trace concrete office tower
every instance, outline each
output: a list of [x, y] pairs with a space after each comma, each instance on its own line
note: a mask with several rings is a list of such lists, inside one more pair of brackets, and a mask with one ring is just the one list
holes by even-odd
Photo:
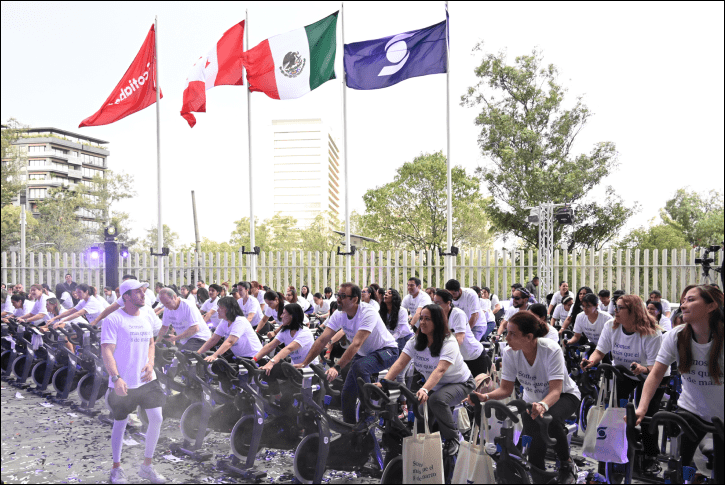
[[[47, 197], [49, 189], [63, 187], [73, 189], [82, 184], [89, 185], [94, 175], [104, 177], [107, 170], [107, 159], [110, 153], [106, 146], [110, 142], [53, 127], [27, 128], [12, 145], [17, 148], [16, 154], [22, 160], [24, 165], [21, 176], [24, 181], [27, 174], [27, 209], [34, 215], [38, 215], [37, 204]], [[95, 214], [81, 209], [77, 214], [89, 231], [96, 231], [101, 223]], [[20, 199], [15, 200], [16, 205], [25, 199], [23, 192]]]
[[320, 212], [330, 211], [342, 219], [343, 201], [340, 184], [341, 174], [341, 165], [338, 141], [329, 127], [324, 124], [321, 119], [287, 119], [285, 120], [272, 120], [273, 146], [273, 179], [274, 213], [295, 217], [299, 228], [309, 227]]

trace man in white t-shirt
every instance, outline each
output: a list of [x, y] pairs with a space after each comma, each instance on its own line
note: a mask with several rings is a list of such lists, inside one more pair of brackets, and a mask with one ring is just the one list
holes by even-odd
[[46, 307], [47, 297], [43, 292], [42, 284], [36, 284], [31, 286], [30, 293], [30, 297], [35, 301], [32, 310], [28, 313], [19, 318], [20, 321], [28, 323], [33, 322], [37, 322], [37, 324], [41, 324], [51, 317], [50, 316]]
[[[470, 288], [462, 288], [459, 281], [450, 278], [445, 285], [445, 289], [449, 291], [453, 297], [453, 306], [459, 308], [465, 312], [468, 323], [477, 340], [479, 340], [485, 331], [486, 327], [486, 323], [481, 317], [480, 302], [478, 296], [474, 290]], [[479, 319], [481, 320], [481, 324], [477, 325]], [[475, 332], [474, 328], [479, 328]]]
[[[158, 334], [159, 338], [165, 338], [171, 342], [180, 342], [179, 348], [183, 350], [188, 350], [197, 351], [210, 338], [211, 333], [199, 310], [187, 300], [178, 297], [172, 289], [168, 288], [164, 288], [159, 293], [160, 301], [165, 307], [162, 322], [162, 327]], [[166, 336], [170, 326], [174, 327], [176, 335]]]
[[508, 321], [513, 315], [520, 311], [528, 309], [529, 297], [528, 291], [521, 287], [514, 290], [512, 300], [512, 306], [507, 309], [497, 332], [500, 336], [507, 327]]
[[337, 332], [342, 329], [350, 343], [347, 349], [336, 365], [327, 371], [327, 378], [331, 382], [337, 377], [340, 370], [350, 364], [341, 395], [343, 419], [346, 423], [356, 423], [356, 401], [358, 397], [363, 402], [357, 380], [359, 376], [366, 382], [370, 382], [371, 375], [389, 367], [397, 360], [399, 353], [397, 343], [386, 327], [379, 314], [370, 305], [361, 302], [361, 289], [353, 283], [344, 283], [340, 287], [337, 297], [339, 308], [328, 320], [324, 332], [315, 342], [303, 363], [294, 365], [299, 368], [306, 367], [314, 360]]
[[432, 303], [430, 296], [426, 292], [421, 291], [422, 283], [420, 279], [416, 277], [410, 277], [407, 283], [407, 288], [408, 294], [403, 299], [401, 304], [407, 311], [410, 316], [411, 314], [410, 325], [415, 328], [420, 316], [421, 309], [425, 306]]
[[669, 318], [671, 314], [671, 309], [670, 302], [667, 300], [662, 298], [662, 293], [658, 290], [653, 290], [650, 292], [649, 299], [652, 301], [661, 303], [662, 309], [662, 315]]
[[554, 310], [559, 303], [567, 296], [572, 296], [573, 299], [573, 294], [569, 290], [569, 284], [565, 281], [561, 281], [558, 292], [554, 293], [548, 310], [548, 314], [552, 315]]
[[120, 286], [121, 298], [125, 305], [118, 311], [109, 316], [102, 327], [101, 340], [101, 351], [105, 368], [109, 375], [109, 391], [107, 395], [107, 401], [114, 419], [111, 441], [113, 465], [110, 475], [110, 483], [129, 483], [121, 466], [121, 456], [124, 434], [129, 414], [136, 411], [137, 407], [146, 410], [149, 425], [146, 431], [144, 461], [138, 472], [140, 477], [156, 483], [165, 483], [167, 479], [155, 471], [152, 465], [152, 460], [159, 436], [162, 420], [162, 407], [167, 400], [156, 378], [154, 370], [155, 345], [153, 335], [153, 317], [149, 312], [141, 311], [145, 303], [144, 291], [148, 285], [135, 280], [126, 280]]

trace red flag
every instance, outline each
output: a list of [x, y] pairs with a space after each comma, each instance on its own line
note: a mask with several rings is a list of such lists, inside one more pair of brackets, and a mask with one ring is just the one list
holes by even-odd
[[215, 86], [224, 85], [243, 85], [243, 41], [245, 21], [241, 21], [228, 30], [208, 53], [198, 59], [186, 80], [187, 84], [183, 93], [183, 102], [180, 114], [193, 127], [197, 121], [191, 112], [206, 112], [206, 96], [205, 92]]
[[115, 122], [143, 109], [156, 102], [156, 87], [155, 39], [154, 24], [150, 30], [141, 49], [119, 83], [100, 109], [93, 115], [82, 121], [79, 127], [105, 125]]

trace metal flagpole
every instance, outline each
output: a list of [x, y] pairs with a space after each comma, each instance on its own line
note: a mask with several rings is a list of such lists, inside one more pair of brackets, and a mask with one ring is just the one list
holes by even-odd
[[196, 279], [198, 280], [200, 277], [200, 269], [199, 265], [200, 249], [200, 243], [198, 227], [198, 223], [196, 207], [195, 198], [195, 191], [193, 190], [191, 191], [192, 201], [193, 213], [195, 236], [195, 259]]
[[[452, 187], [451, 164], [450, 135], [450, 97], [449, 93], [450, 65], [450, 51], [448, 43], [449, 32], [448, 11], [448, 1], [445, 2], [446, 14], [446, 49], [447, 55], [446, 78], [446, 115], [447, 137], [447, 151], [446, 155], [447, 161], [447, 252], [452, 252], [453, 241], [452, 228]], [[446, 258], [445, 266], [446, 280], [453, 279], [453, 259], [455, 256], [448, 254]]]
[[164, 262], [162, 254], [163, 236], [161, 190], [161, 159], [160, 136], [160, 95], [158, 43], [158, 19], [155, 15], [154, 33], [155, 35], [155, 60], [156, 104], [157, 130], [157, 186], [158, 208], [158, 224], [157, 235], [158, 269], [157, 282], [163, 282], [163, 270]]
[[[351, 281], [351, 257], [349, 254], [351, 252], [350, 231], [349, 196], [348, 179], [349, 181], [348, 158], [347, 121], [346, 96], [346, 75], [343, 62], [342, 91], [343, 91], [343, 129], [344, 151], [344, 169], [345, 213], [345, 251], [348, 255], [346, 257], [346, 281]], [[344, 8], [344, 3], [341, 3], [342, 29], [342, 47], [344, 56], [344, 27], [345, 23]]]
[[[253, 253], [255, 246], [255, 226], [253, 204], [253, 188], [252, 165], [252, 150], [251, 127], [251, 92], [248, 80], [247, 81], [248, 122], [248, 149], [249, 171], [249, 189], [250, 211], [250, 243]], [[251, 259], [250, 276], [250, 280], [257, 280], [256, 267], [257, 254], [250, 254]], [[247, 50], [249, 50], [248, 12], [245, 8], [245, 38]]]

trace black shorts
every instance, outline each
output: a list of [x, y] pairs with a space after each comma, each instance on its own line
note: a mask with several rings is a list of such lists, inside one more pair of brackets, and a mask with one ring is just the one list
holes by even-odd
[[112, 411], [114, 420], [120, 421], [125, 419], [131, 413], [135, 412], [138, 405], [143, 409], [150, 409], [163, 406], [166, 402], [166, 396], [163, 392], [157, 379], [156, 379], [139, 387], [134, 389], [127, 389], [127, 396], [118, 396], [113, 388], [109, 388], [108, 404]]

